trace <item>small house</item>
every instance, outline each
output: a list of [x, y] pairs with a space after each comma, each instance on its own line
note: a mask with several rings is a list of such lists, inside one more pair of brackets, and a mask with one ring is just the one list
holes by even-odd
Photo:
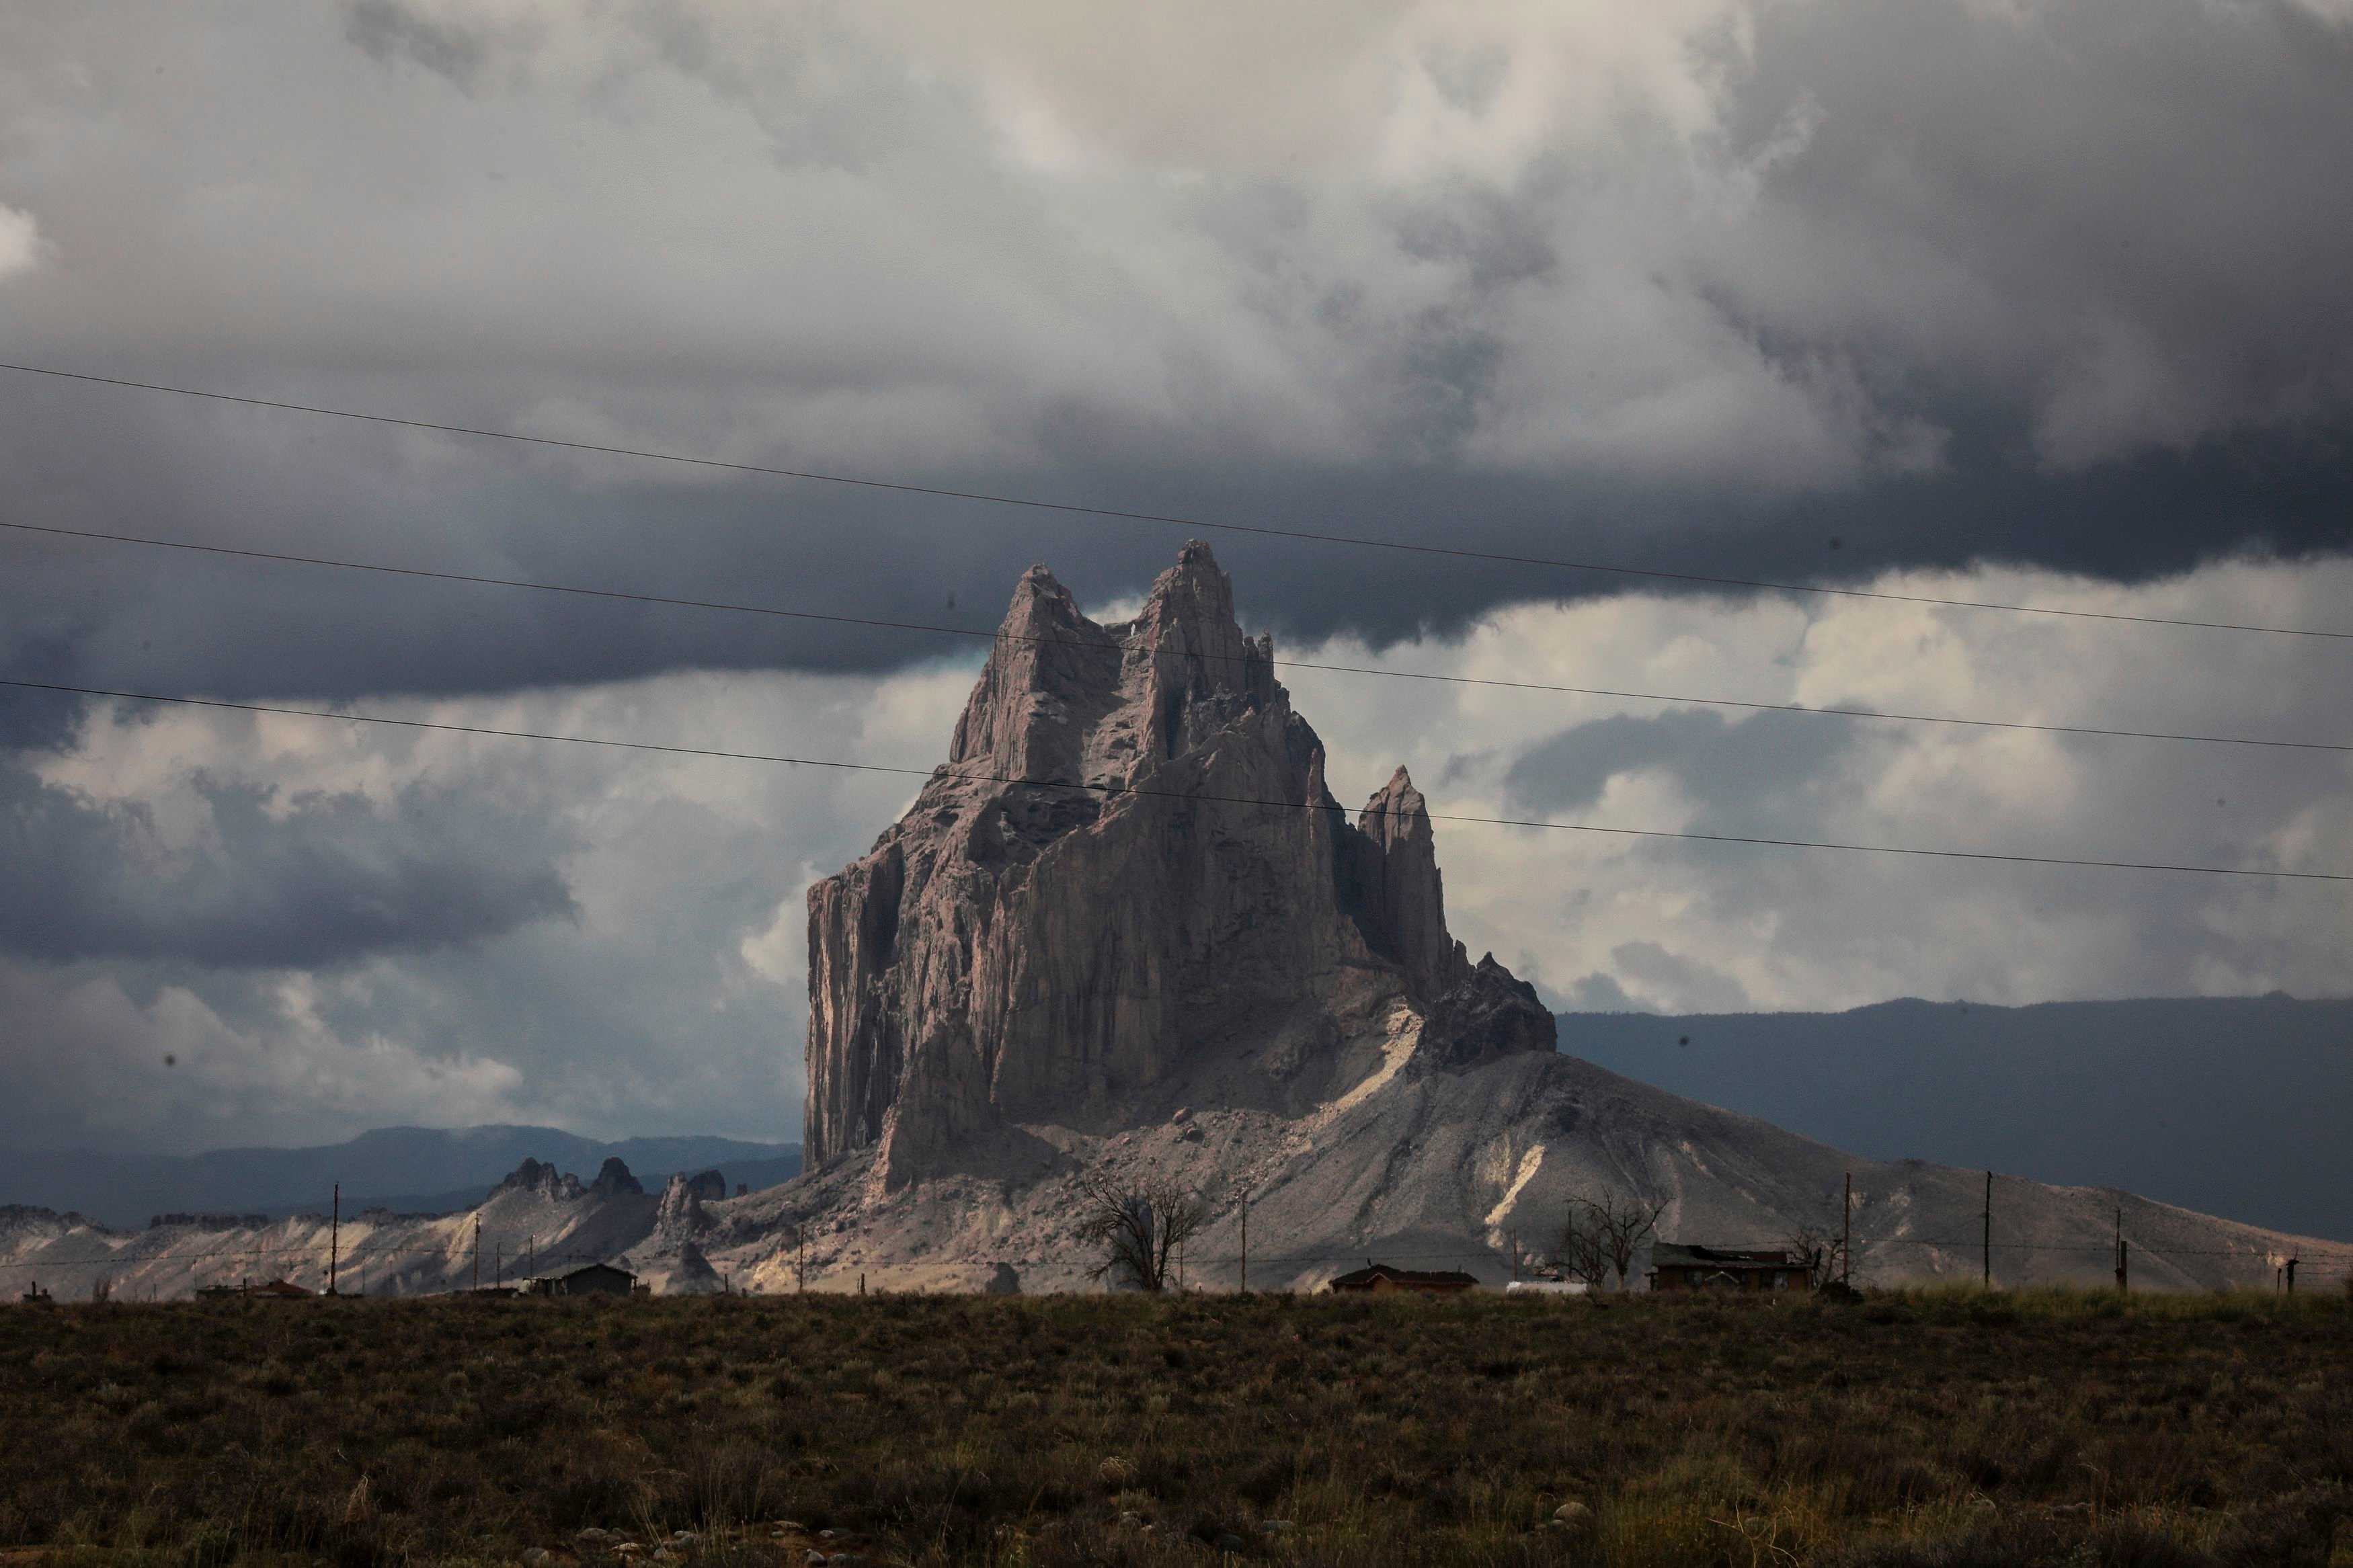
[[1810, 1287], [1810, 1273], [1806, 1258], [1786, 1249], [1733, 1248], [1659, 1242], [1652, 1249], [1649, 1285], [1653, 1291], [1715, 1289], [1743, 1292], [1805, 1289]]
[[554, 1296], [594, 1295], [628, 1297], [636, 1282], [634, 1273], [608, 1263], [596, 1262], [532, 1280], [526, 1288], [530, 1294]]
[[1445, 1293], [1473, 1289], [1479, 1283], [1473, 1275], [1459, 1271], [1429, 1271], [1404, 1269], [1387, 1265], [1368, 1262], [1366, 1268], [1336, 1277], [1328, 1282], [1325, 1289], [1335, 1292], [1364, 1291], [1370, 1292], [1408, 1291], [1429, 1293]]

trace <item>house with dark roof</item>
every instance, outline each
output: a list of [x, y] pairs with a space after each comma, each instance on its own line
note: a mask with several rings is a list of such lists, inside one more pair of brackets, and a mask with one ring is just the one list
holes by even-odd
[[1366, 1268], [1336, 1277], [1327, 1283], [1325, 1289], [1335, 1292], [1365, 1291], [1370, 1292], [1408, 1291], [1429, 1293], [1445, 1293], [1472, 1289], [1479, 1284], [1475, 1277], [1466, 1272], [1410, 1270], [1368, 1261]]
[[1654, 1245], [1647, 1281], [1653, 1291], [1715, 1289], [1748, 1292], [1810, 1289], [1811, 1276], [1806, 1259], [1787, 1249], [1733, 1248], [1662, 1242]]
[[568, 1270], [534, 1279], [524, 1287], [528, 1294], [553, 1296], [596, 1295], [628, 1297], [637, 1282], [635, 1273], [609, 1263], [593, 1262]]

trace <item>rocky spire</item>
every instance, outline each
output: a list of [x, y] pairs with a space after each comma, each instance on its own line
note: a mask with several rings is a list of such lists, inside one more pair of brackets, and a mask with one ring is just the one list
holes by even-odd
[[1430, 999], [1457, 985], [1470, 968], [1463, 948], [1449, 935], [1444, 915], [1441, 876], [1436, 861], [1434, 836], [1424, 796], [1414, 787], [1407, 769], [1400, 764], [1388, 783], [1371, 796], [1356, 822], [1363, 844], [1356, 860], [1360, 868], [1356, 895], [1360, 921], [1375, 948], [1402, 964], [1415, 995]]
[[645, 1189], [622, 1160], [616, 1156], [608, 1156], [604, 1162], [596, 1178], [589, 1185], [588, 1192], [595, 1196], [609, 1197], [626, 1194], [642, 1194]]
[[702, 1195], [707, 1187], [697, 1179], [688, 1177], [684, 1173], [676, 1173], [670, 1177], [661, 1196], [655, 1221], [655, 1228], [662, 1234], [691, 1236], [710, 1227], [711, 1221], [702, 1205]]
[[583, 1196], [583, 1191], [576, 1175], [562, 1173], [552, 1163], [526, 1157], [516, 1169], [492, 1190], [492, 1194], [510, 1191], [529, 1192], [551, 1201], [572, 1201]]
[[1068, 591], [1044, 565], [1032, 565], [1018, 582], [989, 658], [957, 724], [950, 748], [950, 766], [1007, 778], [1075, 778], [1086, 726], [1106, 706], [1117, 681], [1120, 650], [1110, 634], [1083, 616]]
[[[991, 657], [956, 726], [949, 762], [867, 857], [811, 888], [806, 1159], [813, 1171], [872, 1144], [887, 1184], [1023, 1155], [1025, 1124], [1125, 1123], [1153, 1100], [1207, 1073], [1220, 1094], [1288, 1104], [1364, 1055], [1348, 1042], [1384, 1031], [1399, 998], [1419, 1007], [1478, 980], [1446, 933], [1429, 814], [1402, 771], [1352, 828], [1324, 787], [1323, 746], [1273, 677], [1271, 639], [1242, 634], [1229, 583], [1207, 545], [1195, 541], [1159, 575], [1134, 621], [1099, 626], [1042, 566], [1024, 574]], [[1539, 1008], [1513, 1038], [1551, 1037]]]

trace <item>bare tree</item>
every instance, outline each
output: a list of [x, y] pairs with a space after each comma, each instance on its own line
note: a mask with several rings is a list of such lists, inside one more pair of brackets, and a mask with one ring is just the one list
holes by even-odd
[[1088, 1273], [1094, 1279], [1114, 1277], [1149, 1291], [1162, 1291], [1172, 1282], [1179, 1247], [1203, 1226], [1207, 1210], [1198, 1197], [1172, 1178], [1155, 1175], [1125, 1182], [1091, 1173], [1081, 1180], [1082, 1238], [1103, 1249], [1102, 1261]]
[[114, 1282], [111, 1275], [100, 1275], [93, 1281], [90, 1299], [93, 1303], [105, 1303], [111, 1301]]
[[1598, 1289], [1606, 1284], [1610, 1268], [1609, 1257], [1602, 1245], [1599, 1231], [1588, 1217], [1582, 1201], [1572, 1200], [1556, 1248], [1556, 1261], [1564, 1273]]
[[1599, 1286], [1614, 1274], [1620, 1292], [1626, 1291], [1634, 1257], [1651, 1237], [1666, 1205], [1606, 1192], [1598, 1197], [1581, 1195], [1571, 1198], [1561, 1245], [1561, 1264], [1572, 1276]]
[[1810, 1289], [1818, 1291], [1842, 1279], [1845, 1260], [1845, 1242], [1840, 1230], [1832, 1226], [1801, 1222], [1794, 1225], [1784, 1237], [1784, 1245], [1796, 1254], [1808, 1269]]

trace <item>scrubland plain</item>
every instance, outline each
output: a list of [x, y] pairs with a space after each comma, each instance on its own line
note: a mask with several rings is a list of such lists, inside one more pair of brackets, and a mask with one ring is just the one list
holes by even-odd
[[382, 1562], [807, 1563], [812, 1551], [872, 1563], [1415, 1563], [1980, 1565], [2353, 1563], [2353, 1298], [1877, 1293], [1858, 1303], [1692, 1300], [800, 1297], [595, 1302], [464, 1299], [0, 1308], [0, 1561], [78, 1563]]

